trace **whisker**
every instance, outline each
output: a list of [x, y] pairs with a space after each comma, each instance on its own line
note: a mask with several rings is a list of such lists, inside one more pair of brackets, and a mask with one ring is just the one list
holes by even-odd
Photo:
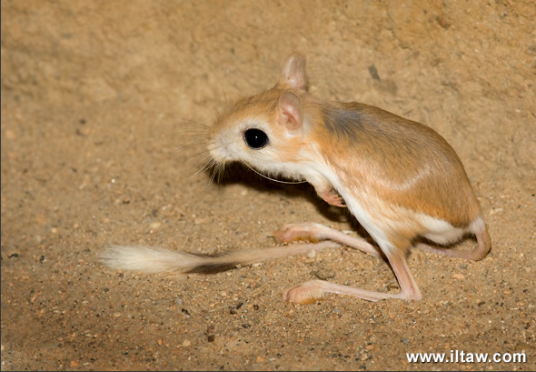
[[292, 184], [292, 185], [296, 184], [300, 184], [307, 183], [307, 181], [284, 181], [275, 179], [265, 175], [259, 172], [253, 168], [248, 165], [249, 164], [244, 163], [246, 166], [248, 168], [254, 172], [255, 173], [262, 177], [272, 181], [284, 184]]
[[215, 163], [215, 175], [217, 179], [216, 183], [217, 182], [219, 184], [223, 178], [225, 170], [226, 170], [225, 165], [221, 163]]
[[204, 144], [197, 143], [193, 143], [195, 144], [191, 144], [180, 146], [172, 150], [172, 154], [178, 154], [190, 149], [202, 146]]
[[188, 125], [203, 126], [207, 127], [210, 125], [208, 125], [203, 122], [197, 120], [191, 119], [183, 118], [179, 120], [179, 123], [182, 124]]
[[212, 166], [210, 163], [211, 162], [209, 162], [205, 163], [197, 172], [196, 171], [194, 175], [197, 175], [204, 172], [208, 171]]
[[200, 130], [192, 131], [194, 130], [184, 131], [179, 130], [174, 132], [178, 134], [178, 135], [191, 137], [191, 138], [195, 139], [199, 139], [200, 143], [201, 141], [201, 140], [205, 138], [208, 132], [205, 130]]
[[203, 154], [208, 154], [208, 150], [206, 149], [202, 149], [204, 150], [195, 153], [190, 156], [186, 159], [187, 162], [192, 160], [193, 159], [198, 157]]
[[205, 170], [210, 170], [210, 176], [207, 185], [207, 187], [211, 186], [214, 182], [216, 175], [219, 174], [220, 170], [219, 171], [219, 166], [213, 159], [209, 159], [209, 161], [206, 165]]
[[210, 176], [207, 185], [207, 187], [211, 185], [214, 181], [214, 179], [219, 172], [222, 167], [223, 169], [223, 164], [219, 164], [208, 154], [208, 150], [205, 161], [206, 160], [205, 164], [194, 174], [197, 175], [203, 172], [208, 172]]

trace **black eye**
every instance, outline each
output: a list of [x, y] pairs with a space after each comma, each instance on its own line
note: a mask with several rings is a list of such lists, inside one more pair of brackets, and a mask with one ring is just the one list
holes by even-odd
[[249, 129], [245, 131], [244, 135], [244, 139], [246, 143], [250, 148], [258, 150], [264, 148], [268, 143], [268, 136], [262, 131], [258, 129]]

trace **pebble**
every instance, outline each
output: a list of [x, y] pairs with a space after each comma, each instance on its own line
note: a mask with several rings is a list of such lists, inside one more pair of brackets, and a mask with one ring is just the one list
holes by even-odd
[[332, 278], [333, 278], [337, 275], [336, 274], [333, 270], [329, 270], [321, 269], [315, 272], [314, 273], [314, 274], [318, 279], [325, 280]]
[[149, 227], [153, 230], [157, 230], [158, 229], [161, 227], [162, 223], [158, 221], [150, 223]]

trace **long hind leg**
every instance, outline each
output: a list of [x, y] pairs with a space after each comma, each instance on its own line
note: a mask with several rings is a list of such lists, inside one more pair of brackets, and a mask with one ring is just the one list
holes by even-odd
[[314, 242], [325, 240], [330, 240], [362, 251], [376, 257], [381, 257], [379, 249], [362, 238], [351, 237], [339, 231], [317, 223], [301, 223], [297, 224], [289, 224], [285, 225], [279, 230], [274, 232], [274, 236], [281, 242], [291, 242], [303, 240]]
[[284, 299], [288, 301], [303, 304], [307, 304], [324, 299], [331, 293], [336, 294], [346, 295], [370, 301], [374, 301], [386, 299], [420, 300], [422, 296], [414, 279], [408, 267], [404, 251], [394, 248], [389, 248], [385, 250], [387, 258], [400, 285], [401, 291], [395, 294], [378, 292], [346, 286], [319, 280], [314, 280], [299, 284], [291, 288], [284, 292]]
[[427, 251], [452, 257], [474, 260], [481, 260], [487, 255], [491, 248], [491, 240], [485, 224], [480, 217], [471, 224], [470, 230], [475, 236], [477, 240], [477, 245], [472, 251], [459, 251], [420, 242], [415, 245], [418, 248]]

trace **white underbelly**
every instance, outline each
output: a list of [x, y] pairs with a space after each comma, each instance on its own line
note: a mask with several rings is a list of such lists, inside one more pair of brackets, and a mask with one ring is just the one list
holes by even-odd
[[469, 232], [469, 227], [464, 229], [455, 227], [448, 222], [444, 220], [433, 217], [398, 206], [391, 205], [371, 195], [363, 195], [358, 198], [343, 189], [339, 189], [350, 211], [358, 221], [378, 244], [383, 249], [389, 249], [394, 247], [389, 237], [396, 236], [397, 232], [406, 234], [412, 231], [415, 235], [413, 238], [420, 236], [424, 237], [438, 244], [448, 244], [460, 240], [465, 233]]

